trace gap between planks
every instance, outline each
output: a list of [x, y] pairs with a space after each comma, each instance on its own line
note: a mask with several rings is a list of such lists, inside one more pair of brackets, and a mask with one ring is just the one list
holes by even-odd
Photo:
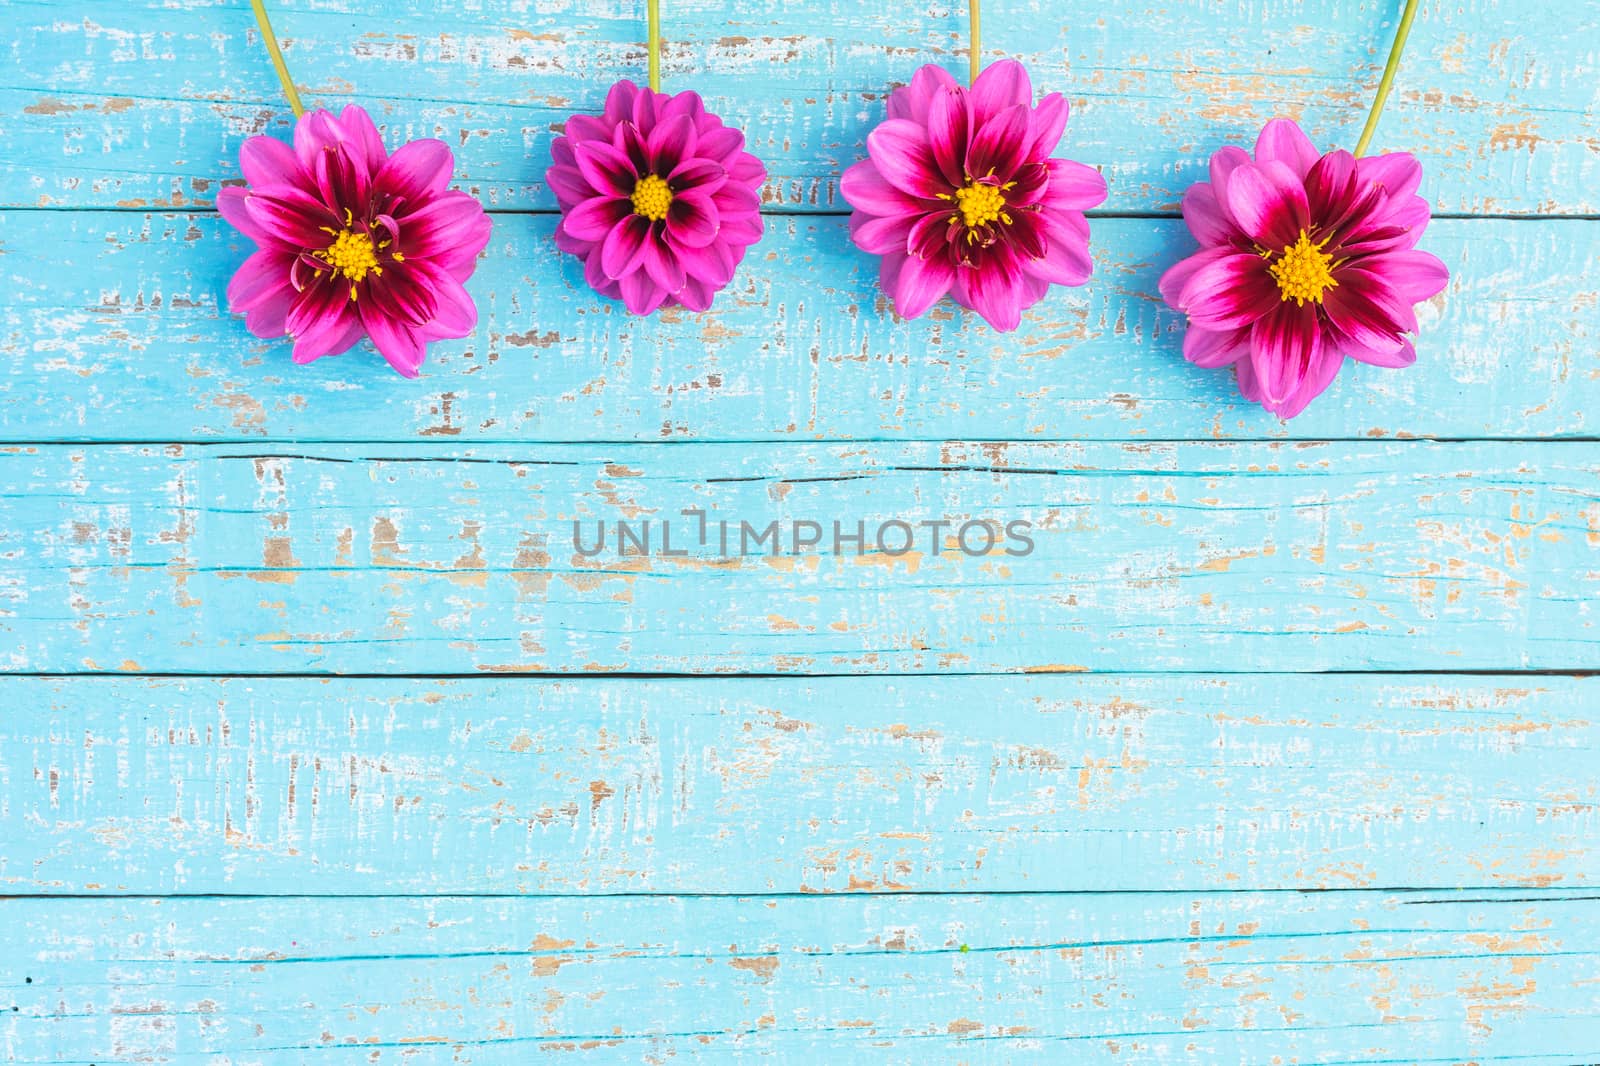
[[1199, 889], [1163, 888], [1056, 890], [961, 889], [923, 890], [716, 892], [700, 891], [486, 892], [443, 891], [434, 893], [271, 892], [126, 892], [20, 893], [0, 894], [0, 906], [18, 901], [75, 902], [135, 901], [370, 900], [403, 901], [502, 900], [557, 901], [620, 900], [884, 900], [926, 898], [971, 899], [997, 897], [1046, 900], [1055, 898], [1120, 897], [1225, 898], [1243, 896], [1416, 896], [1424, 898], [1398, 900], [1403, 905], [1493, 903], [1600, 902], [1600, 890], [1576, 891], [1570, 888], [1529, 888], [1499, 889], [1483, 886], [1374, 886], [1274, 887]]
[[[215, 207], [202, 205], [165, 207], [153, 204], [134, 206], [0, 204], [0, 213], [92, 213], [214, 216], [219, 214]], [[1600, 221], [1600, 213], [1584, 213], [1433, 212], [1429, 221], [1579, 222]], [[762, 217], [817, 219], [850, 217], [852, 210], [839, 208], [805, 209], [778, 207], [762, 207], [759, 213]], [[1083, 214], [1090, 220], [1182, 220], [1182, 212], [1154, 211], [1089, 210]], [[557, 209], [504, 208], [484, 205], [486, 214], [499, 217], [549, 217], [561, 214]]]

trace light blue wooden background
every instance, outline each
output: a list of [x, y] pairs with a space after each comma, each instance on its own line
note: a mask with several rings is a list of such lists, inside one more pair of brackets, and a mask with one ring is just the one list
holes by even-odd
[[[483, 316], [476, 336], [437, 346], [420, 382], [400, 381], [368, 349], [301, 369], [218, 306], [246, 246], [211, 210], [248, 134], [287, 135], [287, 115], [244, 0], [0, 2], [0, 894], [0, 1048], [8, 1062], [524, 1063], [546, 1052], [598, 1062], [1587, 1063], [1600, 1060], [1600, 680], [1600, 432], [1600, 11], [1589, 1], [1424, 3], [1378, 145], [1418, 153], [1438, 216], [1425, 244], [1452, 267], [1451, 287], [1421, 311], [1420, 362], [1404, 373], [1353, 367], [1305, 416], [1286, 425], [1238, 400], [1225, 376], [1188, 367], [1154, 280], [1190, 246], [1174, 207], [1213, 149], [1289, 113], [1329, 147], [1354, 142], [1400, 6], [1375, 0], [995, 1], [985, 8], [989, 56], [1018, 55], [1073, 104], [1066, 151], [1105, 170], [1112, 194], [1093, 222], [1096, 278], [1042, 302], [1005, 338], [947, 306], [912, 324], [889, 316], [870, 261], [849, 248], [837, 184], [894, 85], [925, 61], [964, 71], [964, 7], [667, 0], [666, 83], [701, 90], [768, 162], [767, 233], [713, 313], [630, 320], [554, 257], [544, 166], [558, 124], [642, 64], [640, 11], [611, 0], [287, 0], [273, 5], [291, 65], [314, 103], [367, 105], [390, 137], [443, 136], [497, 229], [472, 288]], [[590, 560], [571, 552], [570, 521], [673, 516], [688, 506], [735, 520], [983, 517], [1036, 523], [1033, 556]]]

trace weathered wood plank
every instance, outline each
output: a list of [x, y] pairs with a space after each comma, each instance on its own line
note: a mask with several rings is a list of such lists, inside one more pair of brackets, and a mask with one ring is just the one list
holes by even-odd
[[1600, 898], [1494, 892], [1478, 895], [1342, 893], [804, 899], [699, 898], [351, 900], [347, 899], [0, 901], [0, 988], [16, 1009], [0, 1013], [0, 1044], [14, 1062], [506, 1062], [547, 1050], [615, 1062], [806, 1060], [888, 1063], [1048, 1061], [1082, 1063], [1273, 1062], [1583, 1063], [1600, 1055], [1593, 989], [1600, 980]]
[[[307, 445], [290, 451], [229, 446], [13, 446], [0, 450], [0, 632], [7, 646], [0, 669], [29, 672], [853, 672], [1594, 668], [1599, 662], [1600, 461], [1585, 443], [948, 444], [687, 444], [450, 448], [410, 445]], [[650, 521], [650, 556], [618, 553], [617, 523]]]
[[1180, 357], [1180, 319], [1161, 304], [1154, 287], [1162, 270], [1193, 245], [1180, 222], [1100, 219], [1094, 224], [1100, 274], [1086, 289], [1048, 297], [1013, 336], [998, 336], [952, 307], [915, 323], [895, 322], [878, 294], [875, 267], [848, 246], [844, 219], [770, 219], [771, 234], [712, 313], [636, 320], [589, 292], [573, 262], [552, 262], [551, 219], [500, 215], [497, 236], [472, 285], [483, 317], [475, 337], [436, 345], [421, 382], [402, 382], [369, 347], [304, 368], [291, 365], [285, 343], [259, 343], [217, 305], [248, 244], [213, 216], [13, 212], [0, 219], [6, 238], [0, 281], [10, 296], [0, 311], [0, 433], [12, 440], [229, 438], [571, 440], [921, 438], [1483, 437], [1593, 435], [1600, 404], [1600, 292], [1590, 264], [1600, 222], [1473, 221], [1435, 223], [1426, 245], [1450, 263], [1457, 280], [1422, 316], [1421, 360], [1403, 372], [1352, 365], [1309, 411], [1288, 425], [1239, 398], [1230, 373], [1193, 368]]
[[598, 680], [5, 679], [0, 690], [0, 806], [8, 827], [0, 867], [0, 893], [507, 893], [1187, 890], [1447, 886], [1589, 887], [1599, 880], [1596, 679], [1251, 675], [1207, 678], [1156, 675], [1005, 678]]
[[[1112, 210], [1172, 209], [1216, 146], [1252, 139], [1266, 118], [1298, 116], [1321, 143], [1350, 145], [1358, 133], [1393, 31], [1394, 11], [1362, 0], [1252, 0], [1218, 5], [1021, 0], [995, 7], [984, 21], [987, 55], [1023, 58], [1040, 86], [1066, 93], [1075, 108], [1067, 143], [1071, 155], [1106, 169]], [[172, 5], [158, 0], [79, 0], [71, 5], [13, 4], [3, 7], [8, 76], [0, 101], [0, 130], [9, 149], [0, 165], [0, 203], [28, 206], [192, 206], [210, 203], [220, 182], [235, 177], [238, 143], [253, 132], [284, 132], [287, 111], [243, 1]], [[613, 79], [642, 76], [644, 26], [640, 4], [475, 4], [433, 0], [372, 5], [362, 0], [322, 0], [314, 5], [273, 4], [291, 65], [316, 104], [364, 103], [397, 138], [440, 135], [457, 149], [465, 185], [496, 207], [553, 207], [542, 180], [550, 138], [572, 110], [597, 109]], [[1378, 143], [1415, 151], [1429, 167], [1428, 195], [1447, 212], [1586, 213], [1600, 212], [1596, 35], [1600, 19], [1592, 5], [1568, 5], [1559, 33], [1529, 32], [1526, 4], [1493, 0], [1465, 5], [1430, 4], [1419, 19]], [[861, 154], [866, 131], [882, 117], [882, 96], [926, 61], [965, 71], [965, 8], [880, 8], [839, 0], [774, 5], [757, 0], [688, 0], [667, 11], [666, 86], [701, 90], [713, 108], [744, 129], [772, 172], [768, 200], [801, 210], [838, 209], [837, 175]]]

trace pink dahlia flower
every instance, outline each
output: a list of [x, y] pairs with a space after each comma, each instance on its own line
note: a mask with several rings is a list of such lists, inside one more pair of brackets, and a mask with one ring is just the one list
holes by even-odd
[[869, 156], [844, 173], [840, 191], [852, 206], [851, 239], [864, 251], [881, 256], [881, 283], [902, 318], [915, 318], [947, 294], [1002, 332], [1017, 329], [1022, 312], [1043, 298], [1051, 284], [1081, 286], [1092, 273], [1085, 211], [1106, 199], [1106, 183], [1098, 172], [1077, 162], [1053, 158], [1068, 117], [1068, 106], [1061, 94], [1049, 94], [1035, 108], [1028, 74], [1022, 64], [1007, 60], [986, 67], [968, 91], [938, 66], [924, 66], [888, 99], [888, 118], [867, 137]]
[[1395, 153], [1357, 159], [1341, 149], [1321, 156], [1295, 122], [1280, 119], [1267, 123], [1257, 141], [1254, 158], [1238, 147], [1225, 147], [1211, 156], [1210, 181], [1192, 184], [1181, 202], [1185, 221], [1203, 249], [1167, 270], [1158, 286], [1167, 303], [1190, 317], [1182, 351], [1188, 360], [1201, 367], [1235, 366], [1241, 394], [1286, 419], [1299, 413], [1332, 382], [1346, 357], [1380, 367], [1406, 367], [1417, 359], [1409, 334], [1418, 328], [1413, 306], [1443, 290], [1449, 273], [1436, 256], [1414, 249], [1430, 219], [1428, 203], [1416, 194], [1422, 176], [1420, 164], [1409, 154]]
[[247, 329], [260, 338], [294, 337], [292, 358], [297, 364], [345, 352], [366, 335], [398, 373], [415, 378], [430, 340], [465, 337], [476, 327], [476, 308], [464, 286], [490, 236], [491, 223], [477, 199], [449, 188], [454, 158], [444, 142], [428, 139], [409, 142], [390, 155], [366, 111], [350, 105], [337, 117], [324, 110], [307, 111], [295, 126], [293, 148], [265, 135], [247, 139], [240, 150], [241, 168], [248, 186], [223, 188], [217, 200], [220, 213], [259, 247], [234, 275], [227, 291], [230, 309], [246, 315]]
[[759, 191], [767, 176], [762, 162], [744, 150], [744, 135], [706, 110], [698, 93], [662, 94], [623, 80], [611, 87], [601, 116], [573, 114], [551, 148], [554, 164], [546, 174], [563, 214], [554, 237], [559, 248], [584, 260], [587, 284], [605, 297], [622, 300], [630, 312], [646, 316], [661, 307], [680, 305], [697, 312], [710, 308], [714, 294], [729, 283], [747, 248], [762, 237]]

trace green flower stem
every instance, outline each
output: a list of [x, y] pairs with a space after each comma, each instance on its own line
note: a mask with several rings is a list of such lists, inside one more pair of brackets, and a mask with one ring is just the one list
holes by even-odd
[[262, 0], [251, 0], [251, 4], [262, 33], [264, 42], [269, 52], [271, 60], [293, 113], [297, 119], [303, 114], [304, 109], [295, 86], [291, 78], [279, 45], [264, 6]]
[[648, 71], [648, 83], [650, 90], [660, 92], [660, 73], [659, 69], [660, 47], [660, 23], [659, 0], [646, 0], [648, 31], [647, 57]]
[[977, 81], [981, 68], [981, 0], [969, 0], [969, 83]]
[[1364, 154], [1375, 131], [1394, 79], [1418, 6], [1418, 0], [1407, 0], [1401, 18], [1391, 50], [1370, 111], [1364, 127], [1353, 153], [1358, 158]]

